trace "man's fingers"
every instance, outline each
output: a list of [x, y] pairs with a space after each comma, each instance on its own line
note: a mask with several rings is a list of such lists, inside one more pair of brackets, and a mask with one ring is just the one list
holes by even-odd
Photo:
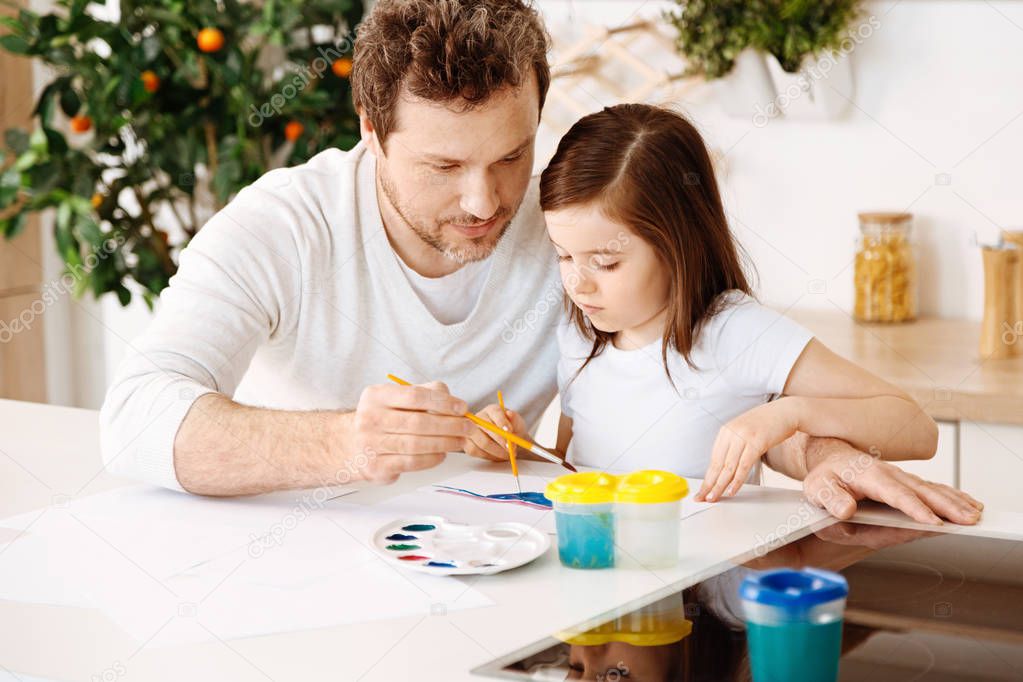
[[373, 448], [378, 452], [394, 456], [405, 455], [423, 455], [441, 452], [462, 451], [465, 441], [464, 437], [395, 434], [385, 433], [377, 437], [377, 445]]
[[972, 525], [980, 521], [980, 510], [975, 507], [953, 489], [946, 489], [942, 486], [924, 484], [917, 489], [917, 493], [930, 507], [936, 514], [958, 524]]
[[368, 398], [375, 405], [397, 409], [430, 411], [442, 414], [463, 415], [469, 408], [464, 401], [436, 388], [429, 388], [425, 386], [413, 386], [385, 385], [381, 384], [367, 388]]
[[823, 475], [808, 477], [804, 484], [804, 493], [811, 502], [824, 509], [837, 518], [844, 520], [850, 518], [855, 512], [857, 507], [855, 499], [844, 486], [838, 476], [829, 472]]
[[381, 410], [360, 415], [359, 425], [386, 433], [431, 436], [441, 436], [464, 437], [472, 433], [477, 427], [464, 417], [397, 410]]
[[920, 497], [908, 486], [897, 479], [890, 479], [880, 491], [879, 500], [899, 510], [918, 522], [933, 525], [942, 525], [942, 521]]
[[434, 452], [429, 454], [411, 455], [381, 455], [375, 460], [372, 475], [373, 480], [393, 481], [401, 474], [435, 467], [444, 461], [446, 455], [442, 452]]

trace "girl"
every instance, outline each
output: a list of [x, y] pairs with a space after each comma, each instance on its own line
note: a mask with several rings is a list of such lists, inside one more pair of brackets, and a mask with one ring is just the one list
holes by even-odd
[[[831, 352], [801, 326], [757, 302], [741, 266], [736, 243], [729, 229], [709, 156], [698, 131], [680, 114], [652, 106], [627, 103], [584, 117], [567, 133], [541, 179], [540, 194], [549, 236], [559, 258], [569, 318], [559, 329], [560, 358], [558, 376], [562, 413], [556, 449], [575, 465], [614, 471], [654, 468], [705, 479], [695, 499], [712, 501], [735, 493], [744, 482], [759, 479], [759, 462], [771, 448], [798, 432], [843, 439], [856, 447], [891, 460], [930, 458], [937, 448], [937, 426], [906, 393]], [[519, 416], [490, 405], [484, 415], [521, 433], [526, 429]]]

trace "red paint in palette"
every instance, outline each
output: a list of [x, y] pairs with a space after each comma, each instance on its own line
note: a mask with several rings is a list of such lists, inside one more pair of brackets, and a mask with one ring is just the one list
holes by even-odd
[[430, 559], [426, 556], [414, 555], [403, 555], [403, 556], [396, 557], [401, 560], [408, 561], [420, 561]]

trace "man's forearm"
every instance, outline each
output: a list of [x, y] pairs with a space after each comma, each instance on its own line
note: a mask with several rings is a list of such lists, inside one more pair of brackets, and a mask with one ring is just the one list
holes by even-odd
[[328, 411], [292, 412], [251, 407], [239, 404], [221, 394], [209, 393], [197, 399], [182, 422], [174, 441], [174, 467], [179, 483], [188, 492], [209, 495], [236, 495], [262, 493], [273, 490], [305, 488], [345, 483], [352, 475], [344, 476], [346, 459], [342, 454], [351, 414]]

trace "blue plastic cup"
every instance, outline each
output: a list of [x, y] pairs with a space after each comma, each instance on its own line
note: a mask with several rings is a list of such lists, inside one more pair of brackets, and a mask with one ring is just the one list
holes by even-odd
[[845, 578], [837, 573], [811, 568], [800, 570], [783, 568], [750, 575], [746, 577], [739, 589], [747, 626], [747, 638], [754, 682], [835, 682], [838, 674], [844, 611], [848, 588]]

